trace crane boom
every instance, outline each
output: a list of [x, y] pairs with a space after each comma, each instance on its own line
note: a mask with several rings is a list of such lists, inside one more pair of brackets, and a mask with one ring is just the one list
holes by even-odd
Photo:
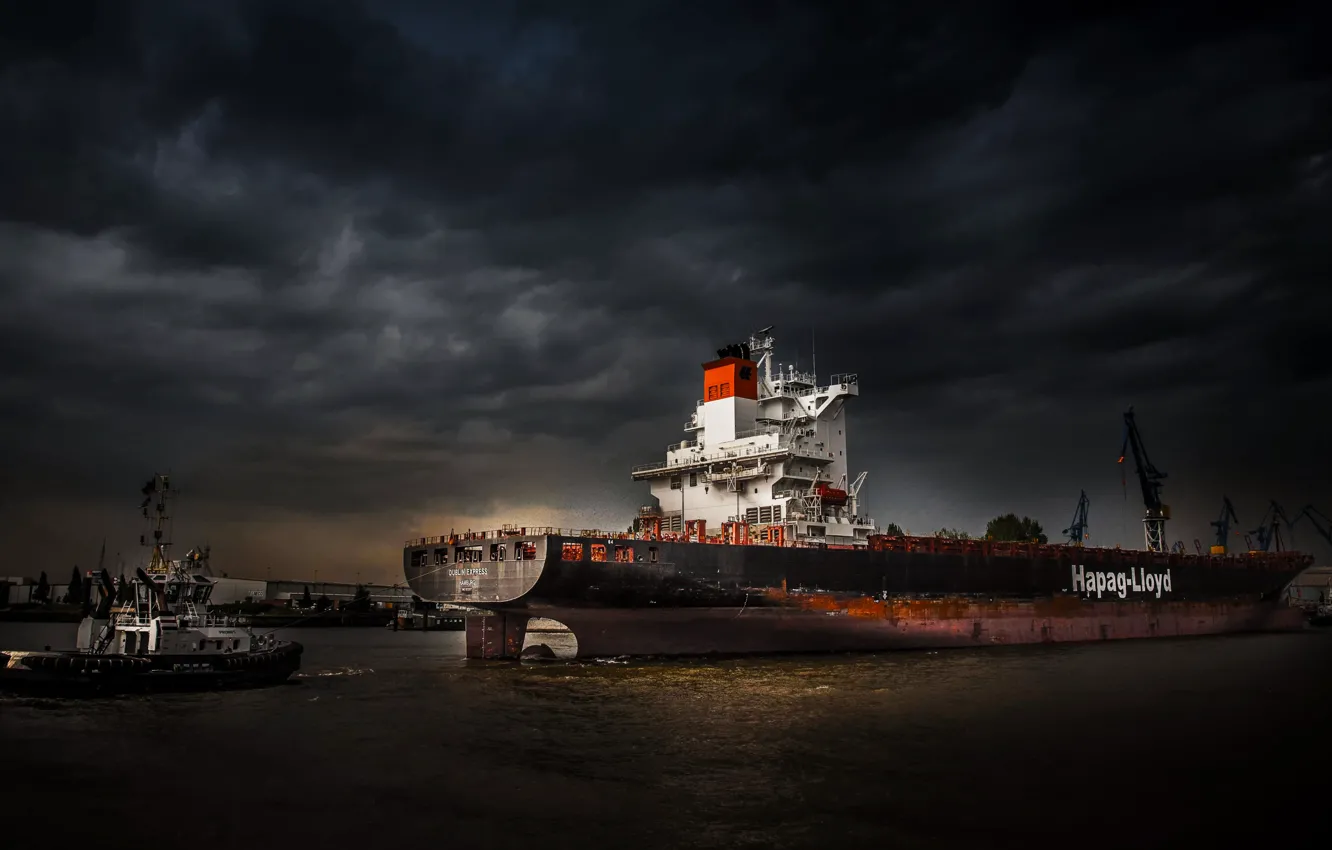
[[1332, 520], [1311, 505], [1305, 506], [1292, 522], [1287, 523], [1288, 529], [1301, 520], [1307, 518], [1316, 531], [1332, 546]]
[[1162, 481], [1167, 474], [1156, 469], [1149, 459], [1136, 424], [1133, 409], [1131, 405], [1124, 415], [1124, 438], [1118, 463], [1122, 464], [1130, 449], [1133, 456], [1145, 506], [1144, 525], [1145, 540], [1148, 551], [1166, 552], [1164, 538], [1165, 522], [1169, 517], [1169, 508], [1162, 503], [1161, 495]]

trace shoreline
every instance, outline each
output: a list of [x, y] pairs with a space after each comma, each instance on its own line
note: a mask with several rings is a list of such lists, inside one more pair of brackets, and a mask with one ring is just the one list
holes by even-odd
[[[396, 612], [347, 612], [329, 611], [318, 613], [269, 614], [237, 615], [247, 620], [252, 627], [291, 627], [372, 626], [385, 627], [396, 618]], [[53, 606], [45, 607], [0, 609], [0, 623], [67, 624], [77, 624], [85, 617], [81, 607]]]

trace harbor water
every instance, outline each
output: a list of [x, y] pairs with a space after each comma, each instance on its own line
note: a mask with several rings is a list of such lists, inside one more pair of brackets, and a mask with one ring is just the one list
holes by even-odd
[[[29, 841], [140, 848], [147, 834], [193, 848], [463, 846], [486, 848], [1160, 847], [1301, 846], [1327, 828], [1309, 813], [1327, 810], [1332, 635], [1327, 632], [843, 656], [711, 661], [502, 663], [466, 661], [462, 633], [332, 628], [283, 631], [306, 645], [303, 670], [291, 684], [264, 690], [63, 703], [0, 697], [5, 808]], [[71, 645], [74, 626], [0, 624], [0, 646], [17, 650]]]

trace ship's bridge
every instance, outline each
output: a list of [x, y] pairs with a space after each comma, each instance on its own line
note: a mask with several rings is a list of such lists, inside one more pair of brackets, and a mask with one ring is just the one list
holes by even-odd
[[[743, 343], [719, 349], [717, 359], [704, 364], [704, 394], [683, 429], [693, 438], [667, 445], [664, 459], [632, 467], [633, 480], [648, 481], [662, 508], [663, 527], [680, 531], [687, 517], [715, 527], [731, 520], [788, 526], [789, 540], [808, 536], [813, 528], [837, 527], [826, 535], [828, 542], [864, 541], [874, 529], [873, 521], [858, 515], [856, 494], [863, 475], [848, 487], [845, 402], [860, 393], [857, 373], [838, 373], [822, 384], [814, 372], [775, 364], [773, 338], [766, 330]], [[805, 521], [817, 524], [806, 530]]]

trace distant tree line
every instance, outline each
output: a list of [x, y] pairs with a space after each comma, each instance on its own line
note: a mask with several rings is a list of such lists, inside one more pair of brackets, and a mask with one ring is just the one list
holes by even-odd
[[36, 585], [31, 595], [31, 602], [46, 605], [60, 603], [75, 605], [85, 602], [84, 581], [79, 569], [76, 564], [72, 569], [71, 577], [65, 588], [65, 593], [58, 599], [52, 592], [52, 586], [45, 571], [41, 571]]
[[[1048, 543], [1048, 537], [1038, 521], [1026, 516], [1020, 518], [1011, 512], [991, 519], [987, 524], [983, 539], [1002, 542], [1030, 542], [1042, 544]], [[961, 529], [944, 527], [927, 536], [956, 540], [969, 540], [974, 538], [969, 532]], [[907, 536], [908, 532], [904, 531], [900, 525], [890, 522], [883, 527], [883, 534], [890, 536]]]

